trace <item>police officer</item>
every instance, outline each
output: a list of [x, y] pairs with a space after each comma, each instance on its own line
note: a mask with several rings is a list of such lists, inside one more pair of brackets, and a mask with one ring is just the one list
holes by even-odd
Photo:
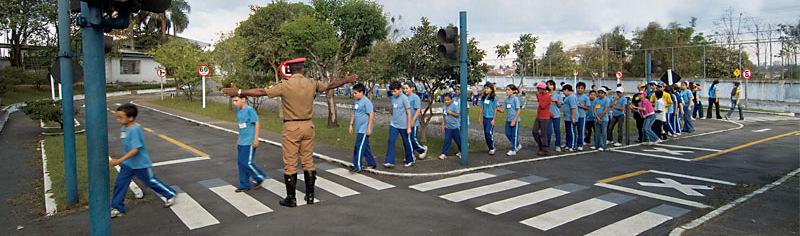
[[309, 204], [314, 204], [314, 183], [316, 179], [316, 172], [312, 157], [313, 150], [314, 126], [312, 122], [313, 104], [315, 94], [339, 87], [347, 83], [352, 83], [357, 79], [357, 75], [348, 75], [344, 79], [324, 83], [304, 76], [304, 66], [305, 58], [298, 58], [285, 62], [291, 72], [290, 78], [269, 88], [244, 89], [230, 88], [223, 88], [222, 93], [230, 96], [239, 95], [254, 96], [281, 97], [281, 107], [283, 114], [282, 147], [284, 167], [284, 181], [287, 193], [286, 198], [279, 201], [281, 205], [289, 207], [297, 207], [295, 193], [297, 178], [297, 163], [299, 159], [304, 172], [304, 181], [306, 185], [306, 196], [304, 200]]

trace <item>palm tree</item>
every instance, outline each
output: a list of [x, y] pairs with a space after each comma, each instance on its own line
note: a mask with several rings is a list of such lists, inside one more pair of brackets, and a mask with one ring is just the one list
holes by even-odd
[[507, 44], [496, 45], [496, 51], [497, 57], [501, 59], [501, 64], [504, 64], [504, 59], [510, 52], [510, 46], [511, 45]]
[[134, 21], [138, 26], [147, 29], [153, 29], [158, 28], [161, 35], [162, 42], [165, 42], [168, 32], [171, 28], [174, 36], [178, 33], [183, 32], [188, 26], [189, 22], [188, 17], [188, 13], [190, 13], [191, 9], [190, 5], [184, 0], [173, 0], [169, 8], [163, 13], [141, 12], [134, 17]]
[[188, 26], [189, 22], [188, 15], [191, 11], [191, 7], [186, 0], [173, 0], [171, 6], [167, 11], [169, 14], [169, 21], [171, 24], [171, 28], [173, 32], [173, 38], [178, 33], [183, 32]]

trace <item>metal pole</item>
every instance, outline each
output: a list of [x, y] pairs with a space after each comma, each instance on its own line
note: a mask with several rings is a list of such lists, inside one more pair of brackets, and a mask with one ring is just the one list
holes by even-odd
[[460, 22], [459, 26], [460, 32], [460, 55], [459, 59], [460, 63], [459, 73], [460, 77], [460, 91], [461, 89], [460, 98], [460, 117], [461, 155], [460, 164], [465, 166], [468, 165], [468, 158], [469, 148], [468, 135], [469, 131], [468, 122], [469, 117], [467, 107], [467, 73], [468, 73], [467, 69], [468, 55], [467, 51], [468, 47], [467, 26], [467, 15], [466, 11], [460, 11], [459, 16]]
[[202, 108], [206, 108], [206, 77], [204, 76], [202, 76]]
[[[746, 110], [748, 107], [748, 98], [747, 94], [748, 84], [748, 80], [745, 80], [744, 83], [745, 87], [744, 85], [745, 104], [744, 106]], [[742, 71], [743, 71], [742, 58], [742, 44], [739, 44], [739, 70]], [[743, 78], [743, 77], [744, 76], [740, 77]]]
[[77, 182], [74, 120], [73, 89], [73, 70], [71, 57], [72, 53], [70, 47], [70, 23], [69, 16], [70, 0], [58, 0], [58, 33], [60, 72], [60, 76], [63, 86], [62, 91], [64, 94], [61, 101], [62, 107], [63, 129], [64, 159], [65, 184], [66, 194], [66, 200], [68, 207], [74, 206], [78, 202]]
[[[646, 52], [645, 59], [645, 71], [646, 81], [649, 83], [652, 79], [652, 62], [651, 58], [652, 56], [650, 52]], [[646, 87], [648, 91], [650, 90], [650, 86], [646, 86]]]
[[81, 1], [81, 15], [79, 22], [82, 26], [82, 46], [84, 62], [85, 87], [86, 123], [88, 167], [88, 178], [90, 229], [90, 235], [111, 235], [110, 213], [108, 146], [108, 138], [106, 102], [104, 54], [104, 44], [101, 7], [95, 6], [89, 6], [87, 2]]

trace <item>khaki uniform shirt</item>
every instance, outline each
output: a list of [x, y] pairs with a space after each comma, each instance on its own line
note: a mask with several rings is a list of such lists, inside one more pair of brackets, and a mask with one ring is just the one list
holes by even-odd
[[300, 74], [295, 74], [287, 80], [280, 83], [270, 88], [265, 88], [268, 98], [281, 97], [283, 114], [285, 121], [298, 120], [307, 120], [312, 118], [313, 110], [312, 112], [314, 96], [318, 92], [326, 91], [329, 84], [307, 78]]

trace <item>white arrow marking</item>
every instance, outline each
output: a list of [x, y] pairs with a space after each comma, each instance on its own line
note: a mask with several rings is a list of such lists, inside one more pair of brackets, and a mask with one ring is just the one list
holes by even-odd
[[754, 132], [758, 132], [756, 133], [760, 132], [763, 132], [771, 130], [772, 129], [767, 128], [766, 129], [754, 130], [751, 131]]
[[689, 151], [673, 150], [667, 149], [665, 148], [655, 147], [652, 149], [643, 149], [643, 151], [652, 152], [661, 152], [668, 153], [668, 154], [680, 156], [684, 154], [682, 153], [694, 153], [694, 151]]
[[683, 184], [669, 178], [656, 178], [663, 183], [637, 182], [643, 186], [673, 188], [681, 192], [686, 195], [693, 196], [705, 196], [694, 189], [705, 190], [713, 190], [714, 188], [710, 186], [702, 185], [695, 185]]

